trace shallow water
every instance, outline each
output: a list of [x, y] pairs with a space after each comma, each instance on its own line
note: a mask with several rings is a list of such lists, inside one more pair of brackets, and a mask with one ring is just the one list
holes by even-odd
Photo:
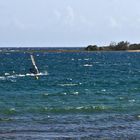
[[109, 52], [90, 53], [86, 52], [68, 53], [33, 53], [37, 64], [40, 71], [39, 80], [35, 79], [34, 75], [29, 73], [29, 69], [31, 66], [30, 54], [26, 53], [17, 53], [9, 52], [9, 53], [0, 53], [0, 138], [7, 139], [70, 139], [118, 139], [140, 139], [140, 110], [139, 112], [140, 104], [140, 77], [139, 79], [140, 71], [140, 57], [139, 53], [117, 52]]

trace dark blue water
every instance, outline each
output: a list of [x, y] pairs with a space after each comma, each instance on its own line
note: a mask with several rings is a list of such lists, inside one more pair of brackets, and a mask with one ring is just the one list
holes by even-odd
[[140, 139], [140, 62], [140, 53], [118, 52], [101, 52], [95, 53], [81, 52], [57, 53], [37, 52], [33, 54], [37, 65], [40, 71], [39, 80], [35, 79], [34, 75], [30, 74], [29, 69], [31, 66], [30, 53], [18, 52], [0, 53], [0, 139], [28, 139], [32, 140], [37, 139], [41, 140], [44, 139]]

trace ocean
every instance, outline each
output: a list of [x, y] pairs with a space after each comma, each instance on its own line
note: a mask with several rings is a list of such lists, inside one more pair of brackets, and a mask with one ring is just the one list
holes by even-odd
[[85, 51], [77, 52], [57, 52], [37, 51], [33, 53], [37, 65], [40, 72], [38, 81], [35, 77], [29, 70], [32, 66], [30, 55], [26, 50], [27, 48], [22, 51], [16, 52], [13, 48], [6, 51], [1, 51], [0, 54], [0, 139], [5, 140], [17, 139], [18, 140], [61, 140], [65, 139], [72, 140], [94, 140], [134, 139], [140, 139], [140, 53], [136, 52], [83, 52]]

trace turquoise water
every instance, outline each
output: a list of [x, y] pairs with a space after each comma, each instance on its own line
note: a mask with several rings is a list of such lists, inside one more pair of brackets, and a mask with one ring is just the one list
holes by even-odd
[[28, 53], [4, 52], [0, 54], [0, 139], [40, 139], [38, 140], [46, 139], [99, 139], [140, 139], [140, 76], [140, 53], [118, 52], [101, 52], [95, 53], [81, 52], [57, 53], [37, 52], [33, 54], [40, 72], [39, 80], [36, 80], [34, 76], [30, 74], [29, 69], [31, 66], [30, 54]]

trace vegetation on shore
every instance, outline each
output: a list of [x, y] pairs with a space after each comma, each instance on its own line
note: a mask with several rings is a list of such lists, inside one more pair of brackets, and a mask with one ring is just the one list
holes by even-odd
[[127, 51], [132, 50], [140, 50], [140, 44], [130, 44], [130, 43], [126, 41], [122, 41], [118, 43], [112, 42], [107, 46], [101, 46], [93, 45], [89, 45], [84, 49], [87, 51], [125, 51], [129, 50]]
[[43, 52], [41, 53], [48, 52], [52, 53], [59, 52], [57, 53], [62, 52], [78, 52], [95, 51], [127, 51], [136, 52], [140, 52], [140, 44], [130, 44], [130, 43], [126, 41], [122, 41], [118, 43], [112, 42], [107, 46], [88, 45], [88, 46], [84, 48], [84, 47], [75, 48], [69, 47], [70, 48], [64, 47], [62, 47], [58, 48], [60, 47], [56, 48], [58, 47], [53, 48], [49, 47], [1, 47], [0, 49], [0, 53], [9, 53], [7, 52], [14, 53], [19, 52], [28, 53], [32, 53]]

